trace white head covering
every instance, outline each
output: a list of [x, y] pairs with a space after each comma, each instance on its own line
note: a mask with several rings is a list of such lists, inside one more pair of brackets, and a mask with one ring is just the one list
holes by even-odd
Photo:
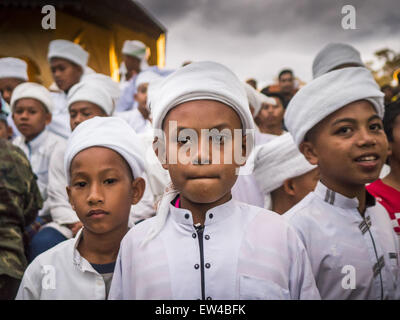
[[81, 81], [73, 86], [68, 93], [68, 108], [74, 103], [80, 101], [87, 101], [97, 105], [109, 116], [111, 116], [114, 110], [114, 104], [110, 95], [104, 88], [99, 85], [89, 82]]
[[140, 72], [137, 77], [135, 83], [137, 89], [140, 85], [147, 83], [149, 84], [150, 83], [161, 78], [161, 76], [154, 72], [150, 70], [145, 71], [141, 72]]
[[113, 101], [114, 107], [116, 106], [121, 94], [121, 90], [118, 82], [114, 81], [111, 77], [100, 73], [93, 73], [89, 74], [86, 74], [82, 77], [81, 82], [86, 82], [90, 83], [95, 86], [98, 86], [107, 91], [108, 93], [111, 97]]
[[79, 45], [67, 40], [59, 39], [61, 40], [54, 40], [49, 43], [48, 58], [49, 62], [51, 58], [62, 58], [71, 61], [76, 64], [82, 67], [82, 70], [85, 71], [89, 57], [89, 53], [86, 51]]
[[53, 110], [53, 101], [50, 93], [47, 88], [39, 84], [31, 82], [24, 82], [26, 83], [19, 84], [14, 90], [12, 94], [10, 104], [12, 112], [17, 101], [23, 98], [31, 98], [40, 101], [45, 107], [50, 114]]
[[[180, 104], [190, 101], [201, 100], [212, 100], [224, 103], [236, 111], [240, 118], [242, 123], [242, 130], [254, 129], [254, 122], [250, 111], [245, 89], [242, 83], [233, 72], [226, 67], [218, 63], [204, 61], [206, 62], [195, 62], [180, 68], [169, 76], [158, 82], [148, 97], [148, 101], [153, 117], [153, 128], [161, 130], [163, 121], [169, 110]], [[156, 216], [147, 236], [142, 243], [143, 245], [153, 238], [160, 232], [164, 225], [169, 212], [169, 208], [170, 202], [174, 199], [178, 192], [171, 187], [164, 195], [159, 205]], [[251, 152], [252, 146], [249, 147]]]
[[266, 196], [283, 185], [284, 181], [288, 179], [300, 176], [318, 167], [309, 163], [298, 149], [290, 133], [286, 133], [263, 145], [259, 145], [255, 151], [254, 172], [253, 174], [256, 180], [258, 185]]
[[108, 148], [114, 150], [126, 160], [130, 167], [134, 178], [140, 177], [144, 170], [144, 164], [143, 160], [144, 154], [144, 149], [141, 140], [132, 128], [122, 119], [115, 117], [95, 117], [82, 123], [74, 130], [69, 138], [64, 158], [64, 167], [68, 182], [70, 185], [70, 170], [71, 162], [78, 153], [83, 150], [95, 146]]
[[136, 40], [126, 40], [123, 45], [122, 49], [122, 53], [126, 55], [132, 56], [140, 60], [141, 60], [141, 68], [143, 68], [146, 66], [147, 62], [146, 63], [147, 57], [147, 51], [146, 53], [147, 48], [145, 44], [143, 42]]
[[284, 121], [287, 128], [292, 135], [298, 147], [303, 140], [307, 132], [322, 120], [344, 106], [358, 100], [367, 100], [372, 103], [378, 114], [383, 119], [384, 109], [383, 99], [384, 95], [380, 90], [370, 71], [363, 67], [350, 67], [329, 72], [313, 80], [299, 90], [289, 103], [284, 116]]
[[20, 59], [11, 57], [6, 57], [4, 58], [0, 58], [0, 79], [3, 78], [12, 78], [21, 79], [27, 81], [28, 79], [27, 70], [27, 66], [26, 62]]
[[343, 64], [355, 64], [356, 66], [365, 67], [361, 59], [359, 51], [350, 45], [342, 43], [329, 43], [317, 54], [313, 62], [312, 70], [313, 74], [313, 79], [320, 76]]
[[259, 98], [258, 93], [258, 91], [252, 87], [252, 86], [247, 83], [244, 83], [244, 88], [246, 92], [247, 98], [250, 106], [252, 106], [254, 110], [253, 117], [254, 119], [261, 109], [262, 103]]

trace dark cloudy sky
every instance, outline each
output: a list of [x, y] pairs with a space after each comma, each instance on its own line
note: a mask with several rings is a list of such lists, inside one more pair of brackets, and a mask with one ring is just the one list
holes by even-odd
[[[168, 29], [167, 42], [166, 67], [175, 69], [185, 61], [213, 60], [227, 65], [243, 80], [249, 77], [255, 77], [261, 85], [271, 83], [281, 69], [288, 67], [293, 69], [298, 77], [305, 81], [311, 80], [311, 68], [314, 55], [329, 41], [350, 43], [359, 50], [364, 61], [372, 60], [374, 51], [387, 47], [400, 51], [400, 0], [220, 0], [137, 0]], [[356, 10], [356, 30], [346, 30], [342, 28], [342, 20], [344, 16], [341, 12], [343, 5], [353, 5]]]

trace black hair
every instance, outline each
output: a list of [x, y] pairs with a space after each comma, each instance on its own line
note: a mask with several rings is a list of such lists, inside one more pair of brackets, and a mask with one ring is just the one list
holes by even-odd
[[384, 130], [387, 136], [389, 142], [393, 142], [393, 125], [397, 116], [400, 115], [400, 100], [391, 103], [386, 106], [383, 120]]
[[284, 70], [280, 71], [278, 78], [279, 79], [280, 79], [282, 75], [288, 73], [292, 75], [293, 77], [293, 71], [290, 69], [282, 69]]

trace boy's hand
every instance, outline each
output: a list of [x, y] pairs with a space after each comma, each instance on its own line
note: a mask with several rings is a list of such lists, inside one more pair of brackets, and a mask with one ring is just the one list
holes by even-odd
[[74, 238], [75, 236], [80, 229], [83, 225], [80, 221], [72, 224], [68, 224], [66, 225], [72, 232]]

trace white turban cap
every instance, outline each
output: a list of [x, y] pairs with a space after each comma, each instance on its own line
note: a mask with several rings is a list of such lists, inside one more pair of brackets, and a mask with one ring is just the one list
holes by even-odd
[[103, 147], [108, 148], [116, 152], [126, 160], [130, 167], [134, 178], [140, 177], [144, 170], [144, 149], [141, 141], [139, 137], [131, 127], [122, 119], [115, 117], [95, 117], [81, 123], [72, 133], [68, 141], [67, 147], [64, 158], [64, 167], [68, 182], [70, 185], [70, 169], [71, 163], [75, 156], [81, 151], [91, 147]]
[[137, 77], [135, 83], [137, 89], [140, 85], [147, 83], [149, 84], [152, 82], [162, 78], [161, 76], [154, 72], [149, 70], [141, 72], [140, 72]]
[[0, 79], [3, 78], [12, 78], [21, 79], [27, 81], [28, 79], [27, 70], [27, 66], [26, 62], [20, 59], [11, 57], [6, 57], [4, 58], [0, 58]]
[[316, 56], [313, 62], [312, 70], [313, 74], [313, 78], [318, 77], [328, 72], [341, 65], [346, 64], [352, 64], [363, 67], [365, 66], [362, 61], [360, 55], [359, 51], [350, 45], [342, 43], [330, 43], [323, 48]]
[[79, 45], [67, 40], [60, 39], [51, 41], [49, 45], [48, 56], [48, 60], [55, 58], [62, 58], [70, 61], [82, 67], [82, 70], [85, 71], [89, 57], [89, 53], [86, 51]]
[[284, 121], [287, 128], [292, 135], [297, 146], [303, 142], [305, 136], [308, 131], [325, 118], [346, 105], [359, 100], [367, 100], [373, 104], [379, 116], [383, 119], [384, 109], [383, 99], [384, 95], [380, 90], [370, 71], [363, 67], [350, 67], [329, 72], [313, 80], [299, 90], [289, 103], [284, 116]]
[[214, 100], [225, 104], [234, 109], [241, 119], [242, 125], [242, 129], [254, 129], [254, 122], [249, 108], [245, 90], [242, 83], [232, 71], [219, 63], [205, 61], [203, 62], [195, 62], [179, 69], [162, 80], [157, 86], [157, 92], [151, 95], [149, 103], [153, 116], [153, 125], [155, 129], [162, 129], [162, 123], [169, 110], [182, 103], [197, 100]]
[[136, 40], [126, 40], [123, 45], [122, 52], [123, 54], [132, 56], [142, 60], [146, 57], [146, 45], [140, 41]]
[[68, 108], [74, 103], [80, 101], [87, 101], [97, 105], [109, 116], [111, 116], [114, 110], [114, 106], [113, 101], [109, 93], [105, 89], [100, 86], [90, 82], [81, 81], [73, 86], [68, 93]]
[[17, 101], [24, 98], [31, 98], [40, 101], [45, 107], [50, 114], [53, 110], [53, 101], [50, 93], [47, 88], [39, 84], [31, 82], [26, 82], [17, 86], [12, 93], [10, 106], [12, 111], [14, 110]]

